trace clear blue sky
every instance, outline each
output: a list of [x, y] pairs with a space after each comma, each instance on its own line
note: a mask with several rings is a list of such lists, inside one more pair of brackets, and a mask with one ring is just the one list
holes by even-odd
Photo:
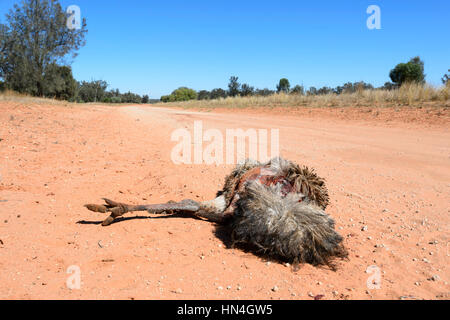
[[[338, 86], [348, 81], [367, 81], [378, 87], [389, 80], [388, 73], [398, 62], [405, 62], [418, 54], [425, 62], [426, 81], [434, 85], [441, 85], [440, 79], [450, 66], [450, 0], [391, 0], [291, 1], [179, 0], [152, 1], [144, 0], [61, 0], [63, 7], [73, 4], [79, 5], [83, 17], [87, 19], [88, 28], [87, 43], [73, 64], [74, 77], [78, 80], [102, 79], [107, 81], [112, 88], [144, 94], [156, 99], [180, 86], [187, 86], [199, 90], [219, 87], [226, 88], [230, 75], [239, 76], [239, 80], [259, 88], [267, 87], [273, 89], [280, 78], [287, 77], [292, 85], [302, 84], [306, 87]], [[369, 30], [366, 26], [367, 15], [366, 10], [371, 3], [381, 7], [381, 30]], [[0, 21], [4, 21], [4, 15], [18, 0], [0, 0]]]

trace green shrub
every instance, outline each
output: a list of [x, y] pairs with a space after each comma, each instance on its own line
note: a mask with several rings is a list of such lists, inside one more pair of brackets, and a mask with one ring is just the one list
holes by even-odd
[[162, 96], [161, 99], [162, 102], [167, 102], [184, 101], [193, 100], [197, 99], [197, 93], [195, 90], [185, 87], [180, 87], [172, 92], [170, 95], [166, 96]]

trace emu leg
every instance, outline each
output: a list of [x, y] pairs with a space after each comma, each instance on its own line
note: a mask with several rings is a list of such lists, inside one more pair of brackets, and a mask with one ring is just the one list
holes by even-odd
[[159, 214], [165, 212], [171, 212], [175, 213], [182, 212], [190, 212], [194, 214], [199, 210], [201, 206], [198, 202], [191, 200], [184, 200], [180, 202], [169, 202], [165, 204], [136, 205], [130, 205], [122, 203], [117, 202], [109, 199], [103, 198], [106, 204], [96, 205], [98, 204], [86, 204], [85, 207], [89, 210], [94, 212], [98, 212], [105, 213], [110, 212], [111, 214], [102, 222], [102, 226], [107, 226], [111, 224], [114, 220], [114, 219], [123, 215], [128, 212], [142, 211], [146, 211], [150, 213]]

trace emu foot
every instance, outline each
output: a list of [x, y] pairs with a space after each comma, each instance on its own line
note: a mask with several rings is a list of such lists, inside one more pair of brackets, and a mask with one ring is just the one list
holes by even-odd
[[107, 203], [105, 204], [86, 204], [85, 206], [89, 211], [104, 213], [111, 212], [110, 216], [109, 216], [102, 222], [102, 226], [107, 226], [111, 224], [114, 220], [115, 218], [123, 215], [128, 212], [129, 212], [129, 205], [113, 201], [106, 198], [102, 199]]
[[85, 207], [89, 210], [95, 212], [99, 212], [104, 213], [111, 212], [110, 216], [103, 221], [102, 226], [107, 226], [111, 224], [114, 220], [116, 218], [123, 215], [128, 212], [141, 211], [146, 211], [152, 214], [162, 214], [166, 213], [170, 214], [184, 212], [189, 212], [193, 214], [200, 210], [200, 205], [198, 202], [191, 200], [184, 200], [180, 202], [169, 201], [168, 203], [162, 204], [136, 205], [129, 205], [117, 202], [104, 198], [103, 199], [107, 204], [86, 204]]

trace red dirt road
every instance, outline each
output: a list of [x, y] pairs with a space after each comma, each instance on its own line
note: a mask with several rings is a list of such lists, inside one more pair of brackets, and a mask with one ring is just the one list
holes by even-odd
[[[412, 123], [397, 121], [387, 123], [369, 116], [352, 120], [321, 113], [285, 114], [278, 112], [240, 111], [200, 112], [140, 106], [119, 107], [99, 106], [58, 106], [24, 105], [0, 102], [0, 299], [311, 299], [317, 295], [324, 295], [323, 299], [449, 299], [450, 129], [448, 114], [440, 115], [439, 121], [427, 121], [429, 115], [424, 112]], [[97, 225], [106, 215], [88, 212], [82, 204], [99, 202], [101, 197], [132, 203], [157, 203], [187, 198], [205, 200], [213, 197], [232, 166], [200, 165], [175, 165], [171, 160], [171, 150], [177, 144], [169, 139], [173, 131], [180, 128], [192, 129], [194, 120], [202, 120], [204, 129], [215, 128], [224, 133], [226, 128], [280, 128], [281, 154], [287, 158], [312, 167], [327, 180], [332, 203], [326, 211], [333, 217], [349, 251], [349, 261], [339, 261], [337, 272], [304, 264], [297, 272], [290, 267], [237, 249], [227, 248], [227, 239], [211, 223], [192, 218], [128, 214], [124, 220], [105, 228]], [[66, 284], [69, 266], [78, 266], [81, 273], [81, 289], [69, 289]], [[380, 271], [379, 289], [369, 289], [366, 282], [377, 275], [371, 269]]]

